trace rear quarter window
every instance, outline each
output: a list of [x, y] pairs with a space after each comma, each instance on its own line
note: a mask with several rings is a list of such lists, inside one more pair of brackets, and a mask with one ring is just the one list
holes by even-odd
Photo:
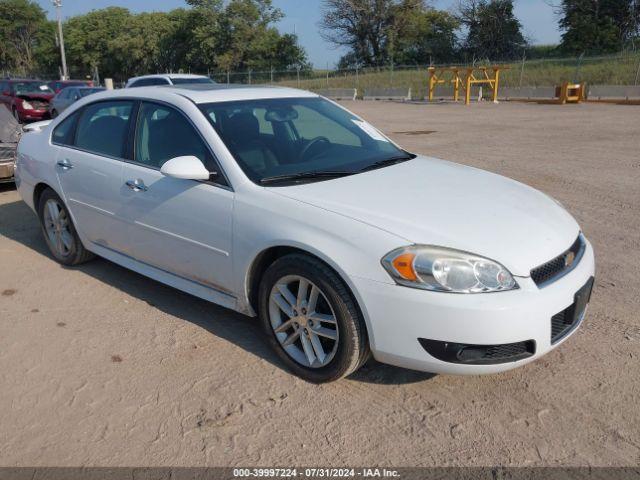
[[73, 146], [76, 124], [79, 116], [79, 112], [75, 112], [63, 120], [59, 125], [54, 128], [52, 135], [52, 143], [67, 146]]

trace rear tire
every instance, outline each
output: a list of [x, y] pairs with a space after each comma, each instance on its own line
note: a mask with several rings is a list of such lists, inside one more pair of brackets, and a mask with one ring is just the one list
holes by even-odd
[[320, 383], [334, 381], [353, 373], [365, 363], [370, 355], [367, 333], [363, 318], [348, 288], [335, 271], [316, 258], [302, 254], [289, 254], [275, 261], [264, 274], [259, 289], [259, 316], [268, 341], [284, 364], [294, 373], [309, 382]]
[[58, 116], [58, 112], [54, 109], [52, 110], [50, 115], [52, 119], [57, 117]]
[[38, 209], [38, 214], [45, 240], [50, 251], [56, 260], [63, 265], [71, 266], [78, 265], [92, 259], [94, 255], [84, 248], [76, 230], [68, 210], [59, 196], [52, 189], [48, 188], [42, 192], [39, 200]]

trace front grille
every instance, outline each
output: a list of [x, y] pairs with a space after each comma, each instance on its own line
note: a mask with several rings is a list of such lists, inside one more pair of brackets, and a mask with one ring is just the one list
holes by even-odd
[[570, 248], [550, 261], [543, 264], [533, 269], [530, 273], [532, 278], [536, 285], [540, 287], [558, 279], [573, 269], [577, 265], [581, 258], [585, 248], [585, 243], [581, 234], [576, 240]]
[[514, 357], [518, 357], [524, 354], [531, 353], [533, 349], [530, 344], [530, 342], [518, 342], [516, 343], [497, 345], [492, 346], [486, 349], [483, 358], [495, 360], [510, 359]]
[[14, 161], [15, 157], [16, 149], [16, 144], [4, 145], [0, 145], [0, 162]]
[[518, 361], [534, 355], [536, 350], [535, 341], [531, 340], [506, 344], [484, 345], [465, 344], [441, 341], [419, 338], [418, 341], [427, 352], [432, 356], [440, 360], [451, 363], [485, 365], [505, 363]]

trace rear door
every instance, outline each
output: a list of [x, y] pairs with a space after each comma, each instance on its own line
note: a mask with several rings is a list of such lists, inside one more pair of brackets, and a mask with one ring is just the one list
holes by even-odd
[[124, 160], [127, 153], [129, 124], [134, 112], [134, 102], [129, 100], [95, 102], [86, 106], [63, 121], [53, 132], [52, 141], [58, 147], [56, 169], [63, 192], [77, 228], [84, 238], [96, 244], [126, 254], [130, 251], [127, 239], [127, 226], [123, 219], [122, 204], [121, 205], [123, 185], [122, 178]]
[[196, 129], [182, 113], [168, 105], [150, 102], [142, 102], [139, 109], [134, 139], [133, 162], [125, 164], [123, 179], [125, 187], [123, 195], [124, 212], [130, 227], [131, 254], [135, 258], [145, 263], [222, 292], [229, 293], [232, 288], [232, 267], [231, 260], [233, 193], [221, 174], [206, 182], [165, 177], [159, 170], [167, 160], [178, 156], [191, 155], [198, 157], [209, 171], [220, 171], [209, 149]]

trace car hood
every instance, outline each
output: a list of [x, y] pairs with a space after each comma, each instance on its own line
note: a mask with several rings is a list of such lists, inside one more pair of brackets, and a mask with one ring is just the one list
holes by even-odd
[[54, 94], [44, 94], [34, 93], [31, 93], [27, 94], [22, 94], [16, 95], [20, 98], [28, 101], [31, 100], [37, 100], [50, 101], [54, 96]]
[[531, 269], [550, 260], [570, 247], [579, 233], [579, 226], [569, 213], [547, 195], [516, 181], [485, 171], [429, 157], [418, 157], [411, 161], [347, 177], [295, 186], [269, 188], [275, 193], [316, 206], [376, 227], [401, 237], [405, 244], [424, 244], [442, 246], [466, 251], [498, 261], [518, 276], [529, 276]]

